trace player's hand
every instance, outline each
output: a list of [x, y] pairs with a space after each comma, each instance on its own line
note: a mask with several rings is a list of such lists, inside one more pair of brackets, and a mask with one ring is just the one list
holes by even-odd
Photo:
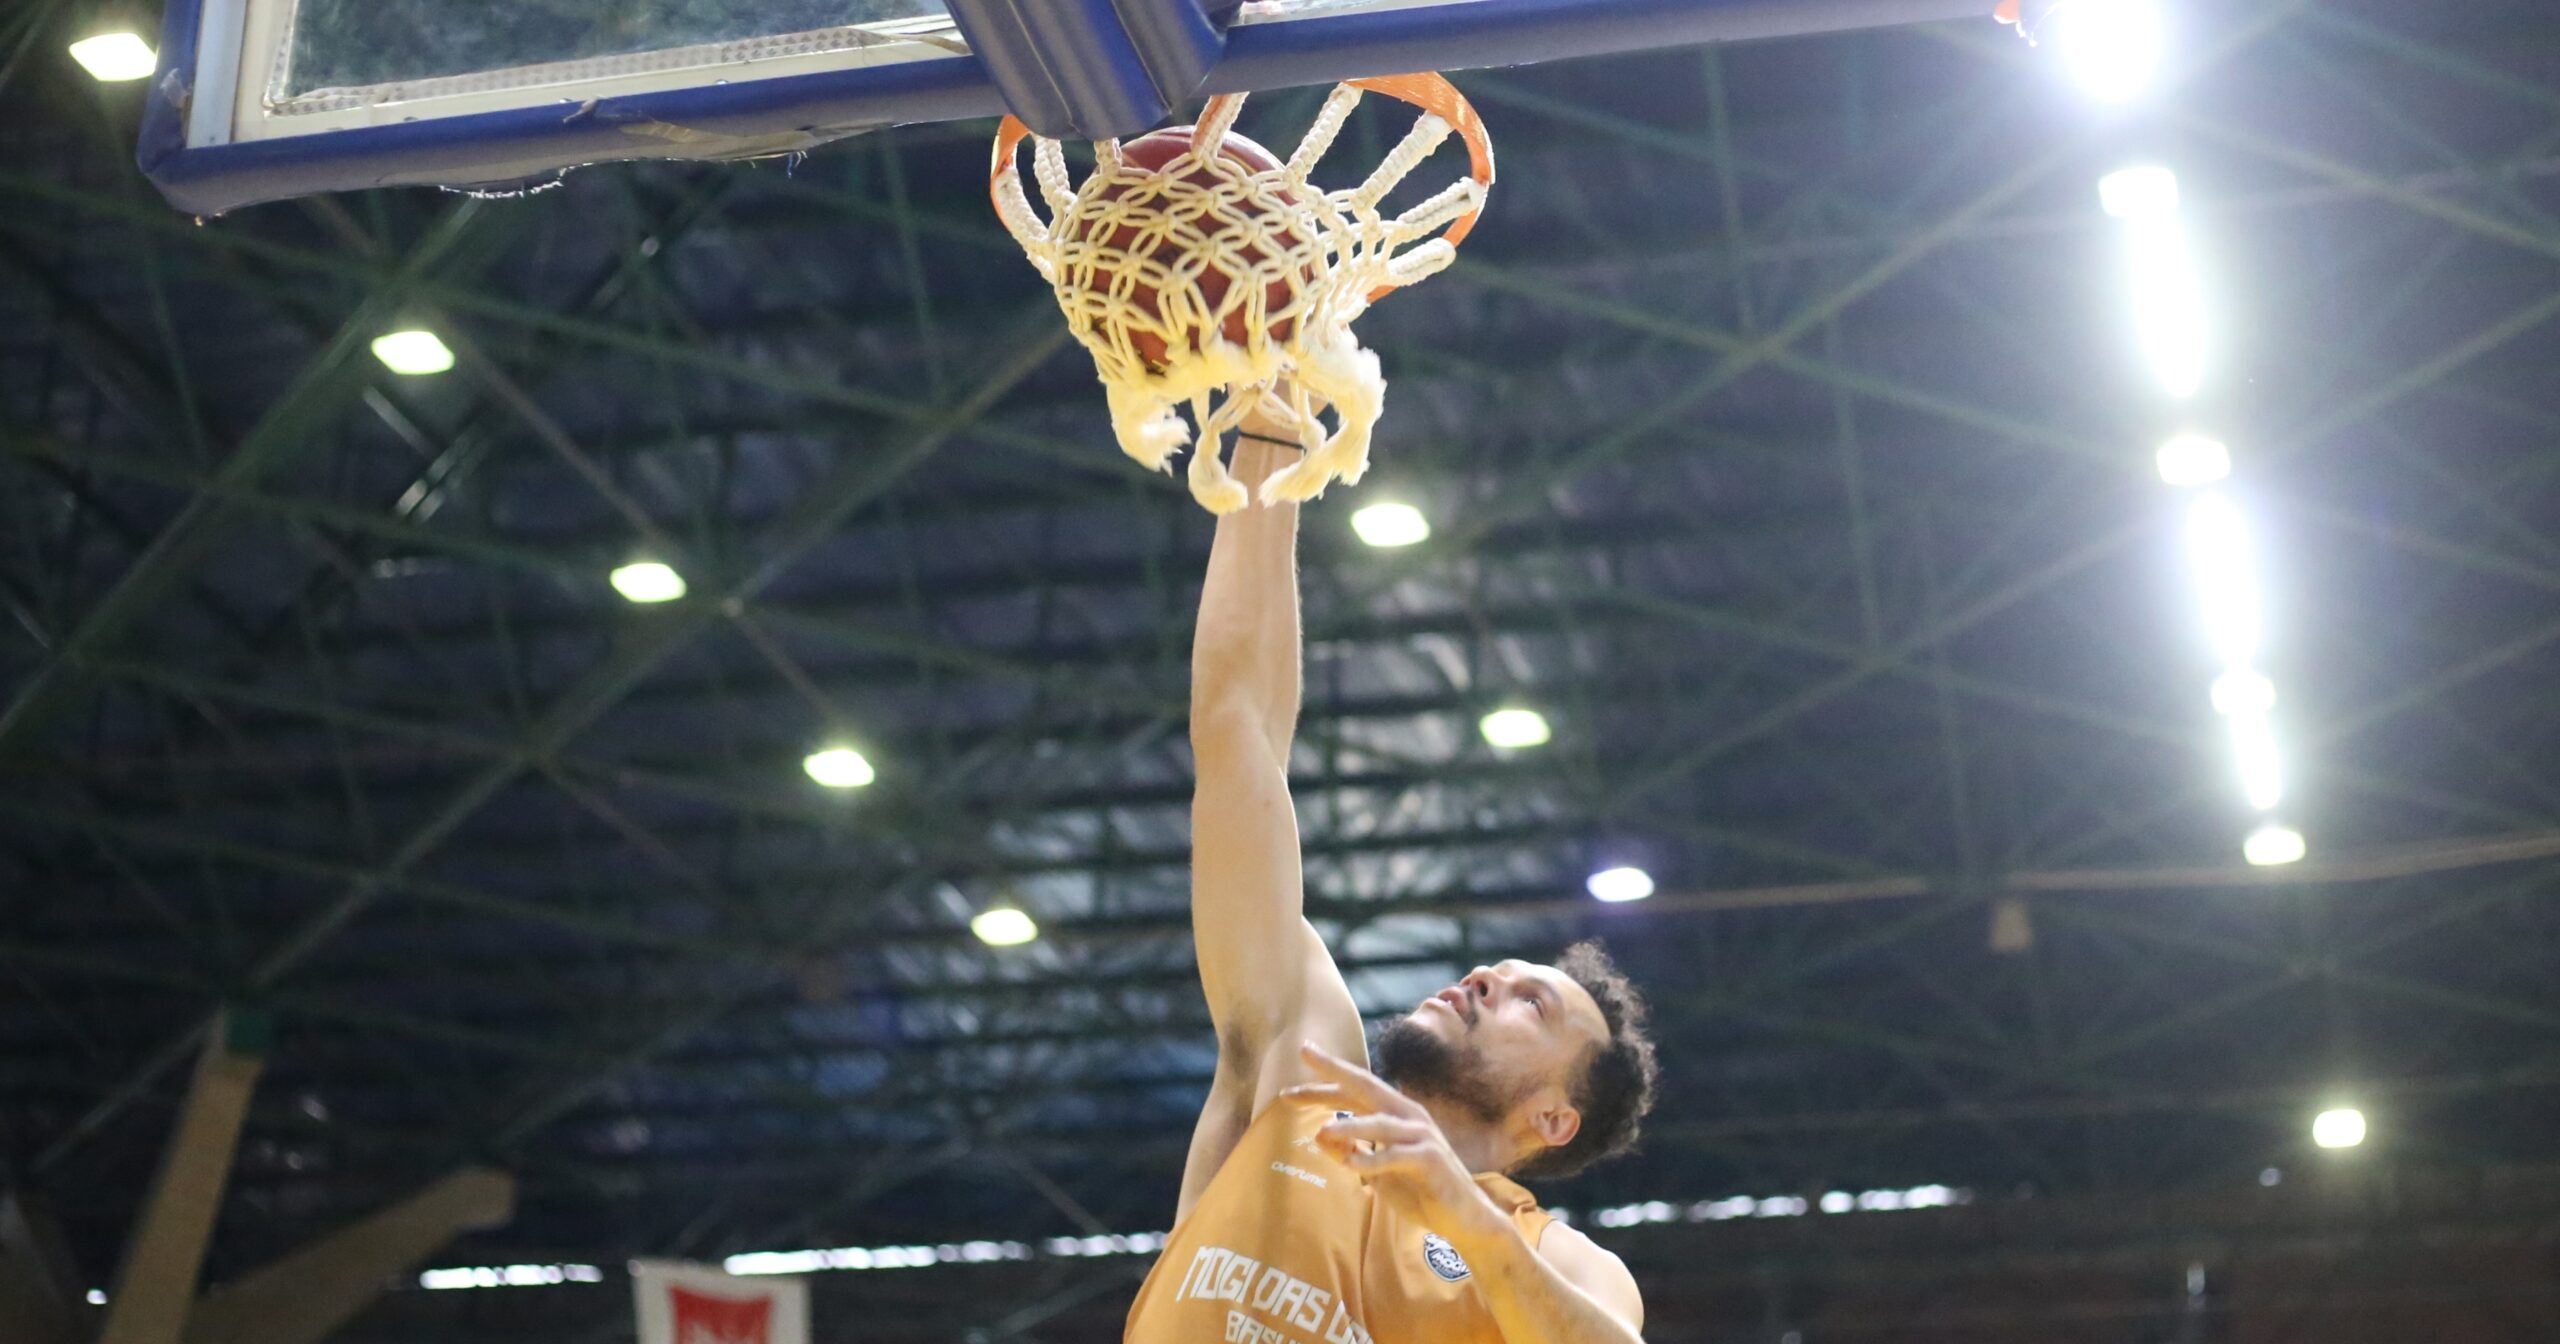
[[1319, 1080], [1287, 1089], [1283, 1096], [1352, 1113], [1326, 1123], [1317, 1134], [1318, 1145], [1420, 1223], [1462, 1247], [1508, 1228], [1508, 1219], [1476, 1183], [1426, 1109], [1363, 1068], [1307, 1042], [1300, 1052]]
[[[1293, 447], [1303, 446], [1304, 428], [1291, 402], [1293, 390], [1288, 380], [1282, 379], [1265, 391], [1244, 418], [1240, 427], [1247, 434], [1274, 440]], [[1311, 415], [1320, 416], [1329, 409], [1329, 403], [1321, 396], [1310, 396], [1308, 409]], [[1320, 424], [1317, 428], [1317, 440], [1321, 442], [1324, 435]]]

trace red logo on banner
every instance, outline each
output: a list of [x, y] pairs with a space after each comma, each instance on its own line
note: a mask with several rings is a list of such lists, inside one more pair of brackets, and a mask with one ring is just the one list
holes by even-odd
[[746, 1300], [712, 1296], [668, 1285], [676, 1344], [769, 1344], [773, 1301], [768, 1297]]

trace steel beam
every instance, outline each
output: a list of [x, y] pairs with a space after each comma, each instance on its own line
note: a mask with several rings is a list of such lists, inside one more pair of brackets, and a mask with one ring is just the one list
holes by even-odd
[[201, 443], [204, 429], [185, 415], [171, 392], [150, 371], [118, 332], [6, 237], [0, 235], [0, 278], [41, 297], [59, 320], [52, 337], [113, 407], [153, 439], [174, 448]]
[[[246, 521], [243, 511], [215, 496], [199, 496], [182, 509], [109, 591], [60, 642], [53, 655], [0, 711], [0, 758], [28, 753], [34, 739], [48, 732], [83, 701], [90, 685], [78, 662], [109, 651], [175, 589], [192, 581], [202, 562]], [[253, 486], [325, 439], [324, 430], [373, 375], [364, 362], [370, 342], [396, 310], [397, 289], [378, 293], [351, 313], [331, 341], [308, 362], [292, 386], [214, 470], [214, 480], [225, 486]], [[475, 201], [449, 209], [398, 269], [404, 280], [460, 256], [468, 263], [495, 242], [495, 230], [474, 230], [479, 214]]]
[[114, 1284], [99, 1344], [181, 1344], [207, 1245], [228, 1179], [252, 1094], [264, 1064], [266, 1023], [249, 1016], [219, 1010], [209, 1022], [193, 1082], [156, 1180], [133, 1233]]
[[[337, 898], [249, 967], [246, 979], [251, 988], [273, 984], [389, 889], [389, 882], [434, 851], [525, 767], [525, 761], [556, 753], [674, 652], [714, 622], [750, 601], [795, 558], [825, 537], [842, 518], [872, 500], [930, 457], [1066, 343], [1064, 330], [1052, 329], [1003, 360], [966, 400], [926, 424], [900, 435], [882, 450], [845, 462], [822, 484], [805, 494], [770, 542], [761, 564], [625, 634], [614, 653], [554, 701], [540, 719], [528, 727], [519, 756], [489, 764], [460, 787], [372, 871], [347, 885]], [[200, 1025], [154, 1053], [38, 1156], [40, 1171], [59, 1162], [114, 1116], [170, 1062], [173, 1052], [202, 1032]]]
[[515, 1180], [504, 1172], [467, 1167], [358, 1223], [203, 1295], [187, 1323], [182, 1344], [320, 1344], [391, 1287], [397, 1276], [412, 1270], [457, 1234], [503, 1227], [514, 1216]]

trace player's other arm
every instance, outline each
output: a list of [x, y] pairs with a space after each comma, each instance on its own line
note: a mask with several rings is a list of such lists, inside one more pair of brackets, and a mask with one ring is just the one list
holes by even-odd
[[[1252, 1117], [1278, 1090], [1299, 1080], [1298, 1045], [1310, 1038], [1354, 1059], [1365, 1056], [1360, 1017], [1322, 942], [1305, 919], [1299, 841], [1286, 773], [1301, 697], [1301, 638], [1296, 577], [1296, 505], [1250, 506], [1219, 521], [1204, 586], [1193, 655], [1191, 733], [1197, 776], [1193, 813], [1193, 924], [1198, 965], [1221, 1053], [1212, 1095], [1195, 1139], [1184, 1185], [1185, 1210]], [[1247, 437], [1236, 447], [1236, 473], [1251, 486], [1283, 463], [1282, 450]]]
[[1637, 1285], [1622, 1261], [1575, 1230], [1559, 1224], [1547, 1227], [1534, 1248], [1511, 1227], [1459, 1246], [1473, 1273], [1474, 1286], [1494, 1317], [1505, 1344], [1642, 1344], [1643, 1304]]

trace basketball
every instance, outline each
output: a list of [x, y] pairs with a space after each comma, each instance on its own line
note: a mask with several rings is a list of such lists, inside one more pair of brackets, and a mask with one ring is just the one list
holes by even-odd
[[[1386, 389], [1378, 358], [1353, 336], [1350, 325], [1380, 298], [1445, 270], [1480, 214], [1495, 177], [1492, 148], [1481, 120], [1455, 86], [1426, 73], [1337, 84], [1286, 160], [1232, 132], [1244, 97], [1226, 93], [1210, 99], [1197, 122], [1099, 146], [1092, 172], [1078, 184], [1057, 141], [1037, 137], [1019, 117], [1006, 117], [995, 138], [987, 187], [997, 214], [1052, 290], [1107, 393], [1113, 430], [1123, 454], [1154, 472], [1191, 446], [1190, 493], [1215, 515], [1242, 508], [1252, 494], [1225, 466], [1223, 441], [1263, 408], [1307, 449], [1300, 460], [1258, 482], [1266, 503], [1319, 497], [1328, 482], [1360, 480]], [[1363, 97], [1382, 93], [1421, 114], [1358, 185], [1328, 192], [1309, 178]], [[1468, 175], [1390, 217], [1384, 200], [1452, 134], [1467, 145]], [[1035, 141], [1033, 195], [1018, 158], [1025, 141]]]
[[[1200, 352], [1203, 319], [1224, 313], [1220, 327], [1227, 342], [1246, 347], [1252, 337], [1250, 304], [1228, 302], [1237, 279], [1263, 274], [1264, 312], [1284, 314], [1313, 281], [1313, 266], [1302, 263], [1294, 272], [1284, 269], [1300, 235], [1283, 227], [1275, 233], [1253, 190], [1241, 179], [1196, 162], [1177, 177], [1166, 173], [1193, 148], [1196, 126], [1178, 126], [1152, 132], [1120, 146], [1123, 165], [1151, 177], [1102, 181], [1096, 185], [1097, 199], [1111, 206], [1096, 225], [1110, 230], [1074, 275], [1080, 288], [1102, 295], [1123, 284], [1134, 307], [1158, 319], [1189, 351]], [[1257, 142], [1231, 132], [1220, 146], [1220, 158], [1252, 174], [1276, 173], [1282, 162]], [[1175, 303], [1169, 316], [1164, 294], [1143, 275], [1123, 278], [1124, 262], [1137, 258], [1176, 277], [1189, 276], [1197, 297]], [[1172, 359], [1166, 339], [1154, 331], [1129, 332], [1132, 345], [1151, 373], [1162, 373]], [[1263, 334], [1274, 343], [1286, 343], [1295, 332], [1294, 315], [1268, 321]], [[1274, 177], [1266, 190], [1285, 190]]]

